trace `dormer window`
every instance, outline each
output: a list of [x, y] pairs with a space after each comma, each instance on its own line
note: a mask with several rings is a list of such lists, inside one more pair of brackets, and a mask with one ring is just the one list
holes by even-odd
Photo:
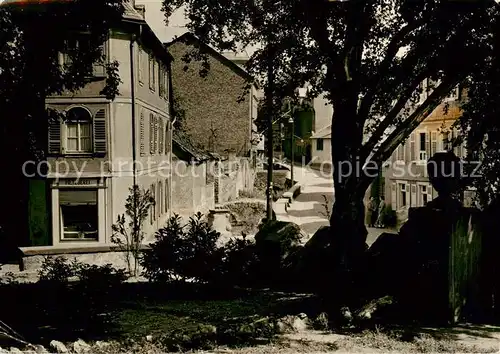
[[66, 131], [66, 152], [71, 153], [90, 153], [93, 151], [92, 144], [92, 116], [88, 110], [82, 107], [76, 107], [71, 109], [67, 112]]

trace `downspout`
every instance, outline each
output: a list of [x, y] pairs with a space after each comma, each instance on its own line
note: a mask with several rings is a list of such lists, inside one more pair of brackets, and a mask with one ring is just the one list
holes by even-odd
[[[134, 63], [135, 65], [134, 56], [134, 45], [137, 40], [137, 35], [133, 33], [132, 38], [130, 45], [130, 60], [131, 82], [131, 101], [132, 133], [132, 142], [133, 174], [133, 186], [137, 186], [137, 178], [136, 161], [137, 157], [136, 150], [136, 113], [135, 90], [136, 83], [135, 80], [135, 76]], [[139, 25], [139, 37], [142, 33], [142, 25]]]

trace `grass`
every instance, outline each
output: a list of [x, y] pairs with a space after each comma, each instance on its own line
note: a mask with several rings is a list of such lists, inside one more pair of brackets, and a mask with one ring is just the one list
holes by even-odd
[[[305, 313], [312, 319], [322, 310], [317, 297], [273, 292], [267, 290], [253, 291], [238, 289], [227, 291], [194, 284], [173, 285], [160, 287], [149, 283], [123, 284], [118, 296], [108, 299], [116, 304], [110, 317], [112, 321], [99, 327], [86, 323], [75, 323], [63, 318], [68, 315], [62, 310], [59, 316], [47, 317], [43, 307], [52, 292], [47, 294], [32, 286], [20, 286], [16, 289], [10, 288], [10, 298], [5, 297], [9, 292], [2, 289], [0, 303], [3, 320], [32, 342], [46, 345], [53, 339], [70, 342], [81, 338], [91, 343], [97, 340], [111, 341], [114, 345], [103, 352], [133, 352], [141, 353], [170, 352], [177, 349], [209, 349], [213, 352], [228, 352], [245, 354], [270, 353], [354, 352], [367, 351], [410, 353], [465, 353], [496, 352], [499, 348], [475, 348], [447, 338], [437, 338], [411, 330], [389, 329], [358, 333], [333, 334], [306, 331], [298, 338], [277, 336], [275, 331], [265, 331], [276, 319], [286, 315]], [[78, 304], [79, 298], [59, 298], [62, 309], [68, 309], [71, 304]], [[153, 340], [146, 340], [147, 336], [152, 336]]]

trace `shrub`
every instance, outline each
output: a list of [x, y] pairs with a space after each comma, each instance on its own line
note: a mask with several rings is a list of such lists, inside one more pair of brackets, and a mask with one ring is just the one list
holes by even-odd
[[391, 205], [386, 205], [386, 206], [382, 211], [381, 220], [384, 226], [389, 227], [395, 227], [397, 224], [397, 216], [396, 212], [392, 209]]
[[249, 286], [256, 285], [258, 281], [259, 261], [255, 245], [255, 243], [243, 237], [244, 238], [233, 239], [229, 240], [221, 251], [221, 257], [218, 269], [217, 268], [218, 274], [225, 285]]
[[124, 253], [129, 274], [133, 276], [137, 275], [141, 249], [144, 238], [143, 225], [148, 215], [151, 206], [155, 204], [155, 200], [151, 195], [151, 191], [141, 190], [136, 184], [130, 189], [130, 193], [127, 198], [125, 206], [126, 213], [118, 216], [117, 221], [112, 227], [113, 233], [111, 241], [119, 247]]
[[44, 258], [40, 269], [38, 273], [41, 282], [67, 283], [70, 277], [75, 276], [76, 271], [78, 267], [76, 260], [69, 264], [67, 259], [61, 256], [53, 258], [49, 256]]
[[144, 269], [143, 275], [151, 281], [158, 282], [168, 282], [173, 280], [177, 280], [181, 277], [176, 272], [180, 268], [180, 264], [183, 257], [184, 248], [183, 244], [184, 230], [180, 223], [182, 219], [177, 215], [173, 215], [168, 221], [165, 227], [158, 230], [155, 236], [157, 240], [150, 245], [150, 249], [144, 251], [141, 263]]
[[169, 220], [166, 227], [159, 230], [156, 235], [156, 240], [151, 246], [150, 250], [145, 251], [142, 262], [142, 264], [145, 270], [143, 275], [152, 281], [168, 281], [193, 278], [197, 280], [206, 281], [212, 279], [214, 270], [217, 266], [220, 255], [217, 246], [217, 242], [221, 234], [213, 229], [206, 222], [202, 220], [203, 216], [200, 212], [191, 217], [188, 225], [182, 227], [180, 224], [180, 219], [177, 214]]
[[[108, 314], [115, 302], [114, 295], [121, 291], [120, 286], [126, 279], [125, 270], [113, 268], [110, 264], [102, 266], [84, 264], [75, 260], [71, 262], [60, 256], [55, 258], [51, 257], [46, 257], [39, 272], [40, 277], [39, 284], [42, 286], [38, 289], [43, 292], [39, 296], [43, 298], [43, 307], [44, 315], [59, 324], [62, 328], [67, 325], [72, 326], [80, 325], [85, 328], [90, 322], [97, 324], [96, 320], [101, 322], [106, 321], [107, 317], [101, 315]], [[74, 282], [69, 281], [72, 277], [76, 278]]]

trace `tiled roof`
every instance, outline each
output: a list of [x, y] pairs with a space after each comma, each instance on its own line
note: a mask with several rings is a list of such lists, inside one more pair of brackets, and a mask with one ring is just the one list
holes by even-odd
[[185, 154], [186, 154], [195, 160], [199, 162], [210, 160], [216, 160], [222, 158], [217, 154], [208, 152], [193, 145], [189, 136], [185, 133], [178, 129], [173, 130], [172, 140], [175, 148], [179, 149]]

